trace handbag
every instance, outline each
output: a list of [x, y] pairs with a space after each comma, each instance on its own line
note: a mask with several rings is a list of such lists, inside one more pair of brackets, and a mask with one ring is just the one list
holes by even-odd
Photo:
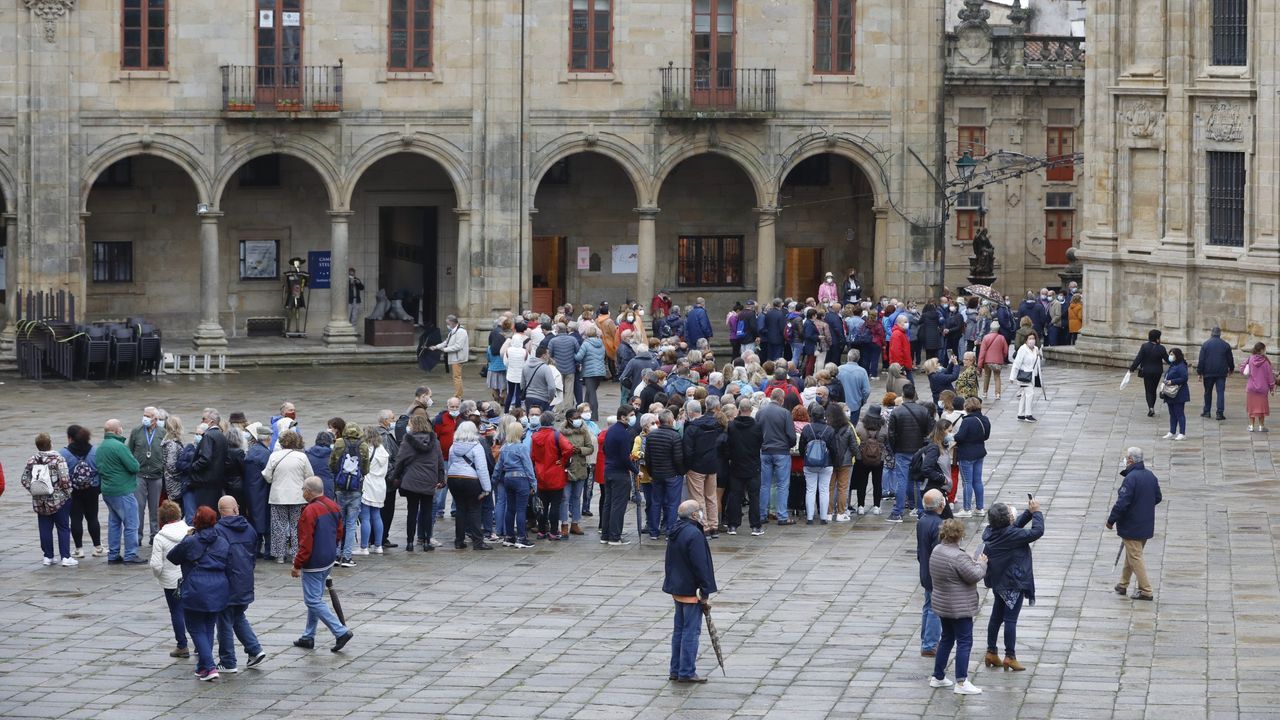
[[1031, 370], [1019, 370], [1016, 376], [1016, 381], [1019, 383], [1029, 384], [1033, 382], [1034, 377]]
[[1180, 390], [1180, 386], [1175, 383], [1165, 381], [1162, 385], [1160, 389], [1161, 396], [1171, 399], [1177, 396]]

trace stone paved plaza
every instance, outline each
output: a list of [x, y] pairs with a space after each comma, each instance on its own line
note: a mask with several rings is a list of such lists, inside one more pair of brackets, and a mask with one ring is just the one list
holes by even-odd
[[[1045, 507], [1047, 532], [1034, 548], [1039, 603], [1023, 610], [1018, 648], [1026, 673], [997, 673], [978, 667], [990, 600], [984, 592], [970, 676], [985, 693], [965, 698], [926, 686], [933, 661], [919, 657], [919, 607], [913, 524], [892, 525], [870, 515], [847, 525], [770, 527], [763, 538], [723, 536], [712, 543], [720, 588], [714, 608], [727, 656], [727, 679], [717, 668], [705, 633], [698, 671], [712, 677], [703, 687], [667, 683], [671, 602], [661, 591], [663, 544], [603, 548], [593, 535], [526, 551], [404, 553], [400, 548], [334, 572], [356, 638], [341, 655], [294, 649], [305, 613], [298, 584], [281, 565], [258, 565], [257, 600], [248, 613], [270, 656], [262, 666], [206, 685], [192, 679], [193, 662], [168, 659], [172, 638], [161, 592], [146, 567], [111, 566], [92, 558], [73, 569], [40, 567], [35, 519], [18, 477], [37, 430], [60, 436], [71, 421], [93, 426], [96, 443], [103, 420], [115, 416], [131, 426], [145, 403], [163, 406], [189, 420], [206, 404], [264, 419], [285, 398], [295, 401], [307, 440], [335, 413], [364, 424], [385, 406], [401, 412], [422, 375], [410, 368], [327, 368], [164, 379], [142, 383], [33, 385], [8, 377], [0, 388], [0, 453], [9, 481], [0, 509], [5, 529], [0, 557], [0, 717], [144, 719], [154, 717], [654, 718], [992, 717], [997, 718], [1273, 718], [1279, 716], [1280, 585], [1276, 556], [1280, 516], [1266, 501], [1274, 496], [1280, 435], [1246, 434], [1241, 383], [1232, 381], [1226, 423], [1201, 420], [1194, 402], [1185, 443], [1161, 441], [1166, 417], [1146, 418], [1139, 385], [1119, 392], [1119, 371], [1049, 367], [1049, 403], [1038, 408], [1039, 425], [1016, 423], [1014, 399], [994, 403], [986, 498], [1025, 505], [1026, 492], [1035, 492]], [[1117, 538], [1102, 528], [1125, 446], [1143, 446], [1166, 497], [1147, 554], [1157, 600], [1143, 604], [1113, 595]], [[440, 409], [448, 384], [439, 372], [430, 378]], [[472, 365], [467, 370], [469, 388], [483, 392]], [[454, 528], [448, 518], [436, 527], [446, 540]], [[403, 535], [403, 499], [394, 537]]]

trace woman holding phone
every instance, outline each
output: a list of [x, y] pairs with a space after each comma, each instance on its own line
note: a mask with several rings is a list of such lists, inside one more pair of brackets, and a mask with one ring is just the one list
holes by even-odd
[[[988, 646], [984, 661], [988, 667], [1001, 667], [1010, 671], [1022, 671], [1026, 669], [1016, 658], [1016, 630], [1017, 620], [1024, 601], [1034, 605], [1035, 591], [1031, 544], [1044, 535], [1044, 522], [1038, 501], [1030, 497], [1027, 509], [1015, 519], [1012, 508], [1001, 502], [993, 504], [988, 513], [988, 526], [983, 535], [988, 566], [984, 584], [993, 591], [992, 613], [988, 626]], [[1002, 625], [1005, 632], [1004, 644], [1005, 656], [1002, 661], [997, 651], [997, 641]]]

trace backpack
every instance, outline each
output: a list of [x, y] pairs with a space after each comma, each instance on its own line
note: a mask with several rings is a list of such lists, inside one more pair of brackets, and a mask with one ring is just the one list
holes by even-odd
[[54, 489], [54, 483], [53, 474], [48, 464], [42, 462], [32, 463], [29, 490], [32, 497], [47, 497], [53, 495]]
[[869, 433], [867, 438], [861, 441], [859, 448], [859, 460], [865, 465], [873, 467], [882, 467], [884, 459], [884, 447], [877, 434]]
[[869, 325], [865, 321], [855, 329], [850, 340], [851, 344], [855, 345], [868, 344], [872, 341], [872, 334]]
[[100, 479], [95, 469], [89, 461], [88, 455], [82, 458], [77, 456], [77, 462], [70, 474], [71, 485], [73, 490], [83, 490], [100, 486]]
[[405, 435], [407, 434], [407, 427], [409, 420], [409, 415], [403, 413], [396, 421], [392, 434], [397, 445], [403, 443]]
[[923, 454], [926, 447], [922, 447], [914, 453], [910, 461], [908, 469], [908, 477], [911, 482], [919, 484], [923, 484], [926, 480], [923, 465]]
[[821, 468], [831, 466], [829, 455], [826, 443], [818, 435], [816, 431], [812, 432], [813, 437], [806, 447], [804, 454], [804, 466], [807, 468]]
[[800, 315], [795, 315], [788, 318], [784, 331], [785, 338], [787, 342], [799, 342], [803, 337], [803, 320]]
[[360, 444], [347, 442], [344, 454], [339, 464], [339, 471], [335, 478], [334, 483], [335, 490], [347, 492], [356, 492], [361, 491], [363, 478], [360, 466]]

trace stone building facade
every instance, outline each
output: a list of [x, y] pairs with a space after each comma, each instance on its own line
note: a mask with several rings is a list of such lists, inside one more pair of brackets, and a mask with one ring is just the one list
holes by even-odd
[[1086, 96], [1087, 194], [1080, 256], [1084, 265], [1085, 325], [1080, 348], [1105, 356], [1127, 351], [1152, 328], [1162, 329], [1165, 345], [1196, 349], [1214, 325], [1222, 326], [1224, 337], [1238, 348], [1262, 340], [1273, 353], [1280, 342], [1280, 241], [1277, 224], [1280, 213], [1280, 146], [1274, 129], [1280, 120], [1280, 59], [1275, 51], [1280, 25], [1275, 4], [1227, 0], [1185, 4], [1156, 0], [1089, 0], [1088, 35], [1090, 42]]
[[[0, 8], [0, 192], [3, 202], [6, 289], [67, 289], [78, 297], [81, 321], [144, 317], [205, 349], [245, 334], [251, 320], [281, 316], [286, 264], [295, 256], [332, 270], [331, 289], [311, 288], [308, 330], [335, 346], [354, 344], [359, 334], [348, 320], [345, 268], [354, 267], [372, 291], [423, 298], [423, 313], [438, 322], [449, 312], [480, 324], [496, 310], [555, 302], [642, 299], [665, 286], [684, 302], [701, 295], [716, 304], [783, 293], [813, 294], [823, 272], [858, 267], [865, 285], [885, 293], [921, 296], [936, 282], [937, 241], [925, 224], [938, 213], [939, 192], [912, 154], [938, 156], [945, 3], [886, 0], [365, 0], [103, 0], [22, 0]], [[7, 302], [4, 341], [12, 343], [14, 302]]]
[[[1083, 149], [1084, 37], [1072, 36], [1072, 5], [1064, 0], [1048, 0], [1025, 7], [1022, 3], [952, 0], [955, 24], [947, 38], [944, 117], [948, 159], [953, 162], [967, 152], [980, 161], [1002, 152], [1038, 158], [1066, 156]], [[1060, 274], [1068, 264], [1067, 251], [1078, 242], [1081, 206], [1078, 190], [1084, 178], [1080, 165], [1044, 169], [962, 195], [952, 207], [946, 230], [946, 274], [952, 287], [965, 285], [974, 235], [985, 226], [996, 249], [996, 288], [1015, 297], [1028, 289], [1060, 286]]]

